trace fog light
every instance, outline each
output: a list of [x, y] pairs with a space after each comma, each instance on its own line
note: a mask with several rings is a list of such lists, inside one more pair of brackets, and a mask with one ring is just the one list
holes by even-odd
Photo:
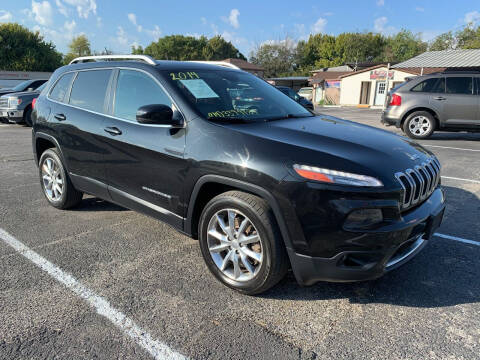
[[361, 209], [353, 211], [349, 214], [345, 222], [345, 227], [354, 229], [363, 228], [367, 228], [372, 226], [383, 221], [383, 215], [382, 210], [378, 209]]

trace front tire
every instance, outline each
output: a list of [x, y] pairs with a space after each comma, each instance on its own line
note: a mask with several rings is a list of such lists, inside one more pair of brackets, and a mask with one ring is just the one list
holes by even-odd
[[403, 129], [406, 135], [411, 138], [416, 139], [425, 139], [431, 136], [435, 130], [435, 125], [436, 125], [434, 117], [430, 113], [423, 111], [418, 111], [409, 115], [405, 121], [403, 125]]
[[230, 191], [214, 197], [205, 207], [199, 220], [199, 236], [201, 251], [208, 268], [216, 278], [227, 286], [245, 294], [252, 295], [264, 292], [275, 285], [285, 276], [289, 265], [285, 247], [270, 207], [263, 199], [250, 194], [238, 191]]
[[39, 176], [43, 192], [48, 202], [53, 206], [59, 209], [67, 209], [77, 205], [82, 201], [83, 194], [75, 189], [67, 173], [56, 148], [46, 149], [41, 156], [39, 163]]

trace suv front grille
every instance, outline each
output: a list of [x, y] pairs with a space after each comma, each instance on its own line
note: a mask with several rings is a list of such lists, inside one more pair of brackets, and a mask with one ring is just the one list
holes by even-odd
[[8, 108], [8, 98], [0, 98], [0, 107], [3, 108]]
[[437, 186], [440, 180], [440, 172], [441, 166], [439, 162], [436, 158], [432, 158], [418, 166], [416, 166], [412, 169], [408, 169], [403, 172], [399, 172], [395, 174], [403, 189], [403, 197], [402, 210], [418, 204], [430, 196]]

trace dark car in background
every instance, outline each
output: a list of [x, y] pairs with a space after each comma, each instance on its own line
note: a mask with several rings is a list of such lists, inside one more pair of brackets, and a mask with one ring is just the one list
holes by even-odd
[[382, 123], [402, 128], [406, 135], [415, 139], [426, 139], [436, 131], [459, 131], [480, 132], [480, 72], [453, 72], [436, 73], [413, 78], [390, 91], [387, 100], [387, 107], [382, 115]]
[[28, 126], [32, 126], [32, 122], [31, 118], [32, 112], [32, 106], [33, 100], [37, 98], [41, 92], [45, 87], [47, 83], [45, 82], [35, 90], [15, 93], [11, 93], [6, 95], [0, 96], [0, 118], [12, 123], [23, 124]]
[[276, 86], [279, 90], [300, 104], [306, 108], [313, 111], [314, 109], [313, 103], [304, 97], [297, 94], [294, 90], [289, 87], [283, 86]]
[[[42, 191], [47, 201], [56, 208], [65, 209], [78, 205], [86, 193], [144, 213], [167, 223], [181, 232], [198, 240], [205, 263], [216, 278], [226, 285], [246, 294], [257, 294], [265, 291], [280, 281], [291, 266], [298, 283], [308, 286], [318, 281], [357, 281], [377, 278], [408, 261], [423, 248], [441, 223], [445, 205], [444, 192], [440, 184], [440, 163], [430, 151], [408, 139], [379, 129], [325, 115], [317, 116], [263, 80], [246, 72], [212, 65], [177, 61], [156, 61], [145, 55], [124, 55], [125, 61], [100, 61], [108, 56], [90, 58], [93, 62], [72, 64], [58, 69], [35, 103], [32, 137], [34, 155]], [[182, 252], [178, 252], [178, 261], [184, 261]]]
[[20, 83], [19, 84], [12, 88], [0, 88], [0, 96], [7, 94], [19, 92], [32, 91], [36, 90], [39, 87], [48, 81], [48, 79], [37, 79], [33, 80], [27, 80]]

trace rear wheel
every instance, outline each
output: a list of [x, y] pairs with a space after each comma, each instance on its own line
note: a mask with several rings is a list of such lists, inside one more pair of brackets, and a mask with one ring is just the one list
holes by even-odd
[[46, 198], [51, 205], [59, 209], [67, 209], [77, 205], [82, 201], [83, 194], [75, 189], [68, 175], [57, 151], [54, 147], [46, 150], [41, 156], [39, 164], [39, 176], [43, 192]]
[[424, 111], [418, 111], [409, 115], [405, 121], [403, 127], [405, 134], [411, 138], [418, 139], [423, 139], [427, 138], [432, 135], [435, 129], [435, 120], [433, 116], [429, 113]]
[[204, 209], [199, 222], [199, 238], [203, 257], [210, 271], [224, 284], [242, 293], [251, 295], [261, 293], [269, 289], [281, 280], [288, 270], [288, 261], [286, 251], [271, 210], [267, 203], [259, 197], [239, 191], [230, 191], [213, 198]]
[[32, 109], [33, 108], [29, 107], [25, 110], [24, 117], [24, 122], [26, 126], [31, 127], [32, 125], [32, 119], [31, 117], [32, 113]]

